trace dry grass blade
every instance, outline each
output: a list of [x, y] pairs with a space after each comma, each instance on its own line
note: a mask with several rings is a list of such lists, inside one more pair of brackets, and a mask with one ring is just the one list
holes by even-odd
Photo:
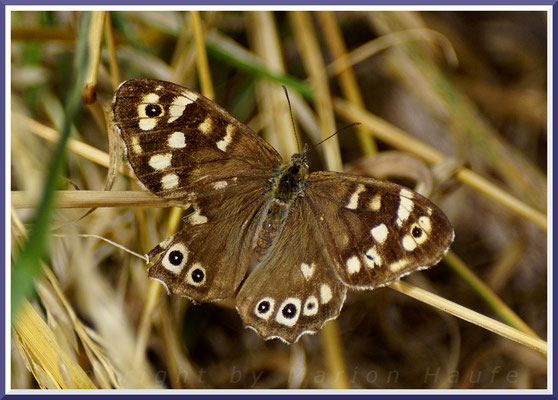
[[209, 71], [209, 67], [207, 59], [207, 55], [205, 50], [204, 37], [205, 36], [199, 12], [195, 11], [190, 11], [190, 19], [192, 23], [193, 35], [195, 43], [196, 53], [196, 57], [200, 80], [203, 94], [210, 99], [214, 99], [214, 91]]
[[[362, 95], [358, 86], [356, 75], [348, 60], [347, 49], [342, 37], [341, 30], [333, 12], [327, 12], [317, 13], [317, 18], [321, 25], [327, 42], [333, 57], [335, 61], [327, 67], [330, 72], [333, 64], [339, 65], [339, 69], [337, 72], [342, 91], [346, 98], [352, 103], [360, 107], [364, 107], [364, 103]], [[356, 127], [358, 135], [359, 141], [364, 156], [370, 156], [377, 153], [378, 150], [372, 136], [366, 132], [366, 127], [360, 125]]]
[[[319, 117], [320, 131], [323, 138], [327, 137], [336, 131], [333, 109], [331, 102], [331, 95], [327, 76], [325, 73], [325, 67], [316, 36], [312, 26], [310, 15], [305, 12], [294, 12], [289, 14], [295, 35], [300, 48], [300, 54], [315, 92], [316, 103], [315, 107]], [[342, 171], [342, 163], [336, 136], [324, 144], [324, 158], [328, 169], [334, 171]]]
[[[32, 370], [35, 371], [37, 366], [41, 368], [41, 372], [37, 372], [36, 377], [39, 383], [43, 381], [43, 377], [48, 376], [49, 378], [43, 387], [53, 389], [57, 388], [66, 389], [95, 389], [96, 387], [79, 365], [72, 359], [58, 346], [56, 338], [50, 329], [29, 303], [25, 301], [21, 306], [20, 311], [16, 317], [14, 326], [18, 341], [26, 350], [25, 354], [29, 357], [28, 362]], [[54, 387], [50, 386], [53, 384], [57, 385]], [[42, 373], [46, 375], [38, 375]]]
[[[330, 91], [324, 63], [316, 35], [312, 26], [310, 14], [306, 12], [294, 12], [289, 14], [291, 23], [300, 48], [300, 53], [312, 85], [316, 92], [316, 102], [315, 107], [318, 115], [322, 137], [327, 137], [330, 133], [335, 131], [335, 123]], [[323, 327], [323, 339], [325, 356], [332, 388], [348, 388], [349, 384], [343, 354], [343, 348], [339, 337], [340, 333], [336, 321], [331, 321]], [[328, 170], [342, 171], [342, 162], [337, 139], [334, 135], [332, 140], [324, 144], [324, 157]]]
[[[110, 163], [108, 154], [92, 146], [75, 139], [70, 138], [68, 141], [68, 150], [89, 160], [99, 165], [109, 168]], [[24, 124], [31, 132], [51, 142], [56, 142], [59, 137], [59, 133], [54, 129], [48, 127], [22, 114], [12, 113], [12, 121], [16, 123]], [[131, 177], [133, 176], [132, 172], [129, 169], [122, 167], [120, 172]]]
[[505, 304], [503, 300], [494, 293], [494, 291], [473, 273], [465, 264], [454, 252], [450, 251], [445, 258], [445, 262], [449, 264], [456, 273], [462, 278], [490, 305], [500, 317], [510, 325], [528, 335], [534, 337], [538, 337], [535, 331], [531, 328], [515, 313]]
[[[354, 120], [366, 125], [373, 131], [375, 136], [385, 142], [388, 143], [401, 150], [406, 151], [432, 164], [436, 164], [444, 161], [444, 155], [440, 152], [414, 138], [402, 130], [394, 126], [378, 117], [371, 114], [367, 111], [354, 106], [341, 99], [337, 99], [334, 103], [338, 113], [348, 120]], [[475, 189], [506, 207], [512, 211], [528, 219], [543, 229], [547, 230], [547, 218], [545, 215], [519, 200], [505, 191], [498, 188], [486, 179], [466, 168], [463, 168], [456, 172], [456, 178], [465, 184]]]
[[[469, 158], [474, 168], [484, 174], [493, 173], [497, 178], [502, 180], [515, 196], [519, 196], [532, 207], [541, 210], [546, 210], [547, 185], [543, 170], [536, 161], [526, 156], [512, 141], [504, 140], [494, 124], [481, 113], [477, 106], [459, 89], [463, 89], [452, 82], [436, 63], [426, 42], [409, 42], [392, 50], [389, 55], [393, 61], [392, 70], [404, 85], [431, 108], [430, 113], [452, 121], [447, 132], [457, 146], [468, 146], [477, 156]], [[384, 34], [410, 29], [426, 27], [418, 14], [404, 14], [379, 12], [367, 16], [373, 27]], [[544, 62], [544, 58], [538, 62]]]
[[102, 11], [92, 12], [92, 19], [89, 31], [89, 63], [87, 71], [87, 75], [85, 79], [83, 97], [86, 104], [92, 104], [95, 100], [95, 90], [97, 83], [99, 65], [101, 57], [100, 53], [103, 34], [103, 28], [106, 17], [106, 12]]
[[446, 37], [438, 32], [428, 29], [412, 29], [396, 32], [384, 35], [361, 46], [341, 58], [337, 59], [327, 66], [327, 70], [330, 75], [340, 74], [343, 70], [349, 66], [353, 66], [382, 51], [398, 44], [413, 40], [422, 40], [437, 41], [440, 45], [444, 52], [447, 62], [455, 68], [458, 64], [458, 60], [452, 45]]
[[[57, 208], [79, 208], [102, 207], [167, 207], [172, 205], [171, 201], [157, 197], [149, 192], [133, 191], [97, 191], [80, 190], [76, 191], [57, 191]], [[22, 208], [31, 208], [36, 205], [36, 201], [31, 194], [27, 192], [13, 191], [11, 195], [12, 206], [17, 209]]]
[[[298, 151], [299, 147], [290, 119], [288, 106], [282, 88], [271, 82], [259, 79], [256, 83], [256, 95], [261, 111], [260, 115], [265, 124], [263, 135], [285, 158]], [[264, 66], [277, 75], [285, 74], [285, 63], [281, 49], [280, 35], [277, 29], [273, 13], [266, 11], [250, 14], [250, 34], [249, 38], [256, 53], [262, 61]], [[277, 134], [281, 131], [285, 134]]]
[[547, 343], [539, 338], [528, 335], [516, 329], [459, 305], [442, 298], [422, 289], [409, 285], [404, 282], [398, 282], [391, 285], [390, 287], [416, 299], [438, 308], [442, 310], [467, 321], [478, 325], [499, 335], [531, 348], [546, 356], [547, 354]]

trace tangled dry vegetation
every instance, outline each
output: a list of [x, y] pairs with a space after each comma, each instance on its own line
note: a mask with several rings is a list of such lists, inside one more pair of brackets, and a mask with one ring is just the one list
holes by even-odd
[[[546, 360], [540, 353], [389, 288], [350, 293], [339, 318], [317, 335], [304, 337], [291, 347], [274, 340], [265, 342], [242, 326], [233, 301], [195, 306], [185, 299], [167, 296], [158, 283], [147, 279], [145, 262], [104, 241], [79, 234], [98, 235], [143, 254], [176, 228], [178, 217], [171, 208], [122, 206], [110, 192], [102, 193], [107, 177], [109, 143], [103, 106], [110, 101], [116, 85], [124, 79], [141, 76], [172, 81], [213, 96], [218, 103], [259, 132], [286, 156], [297, 150], [281, 83], [289, 87], [296, 122], [303, 141], [314, 143], [350, 122], [362, 123], [325, 143], [313, 158], [313, 167], [339, 169], [356, 161], [365, 171], [399, 177], [400, 182], [424, 184], [432, 189], [431, 198], [448, 214], [457, 235], [448, 258], [429, 270], [411, 275], [404, 281], [517, 328], [527, 338], [547, 336], [546, 170], [547, 166], [546, 14], [542, 12], [169, 12], [124, 12], [99, 13], [18, 11], [11, 14], [11, 122], [12, 254], [17, 254], [37, 213], [31, 206], [39, 200], [58, 135], [62, 128], [76, 50], [81, 42], [90, 60], [82, 69], [88, 83], [95, 84], [96, 99], [82, 105], [73, 123], [62, 177], [51, 190], [94, 190], [102, 207], [80, 220], [90, 205], [85, 197], [57, 197], [70, 208], [55, 208], [48, 232], [48, 246], [34, 281], [34, 290], [13, 316], [11, 369], [12, 388], [365, 388], [378, 389], [435, 388], [546, 388]], [[124, 172], [116, 177], [112, 190], [140, 190]], [[381, 161], [372, 161], [389, 150], [402, 150]], [[397, 135], [403, 132], [418, 140], [421, 146]], [[87, 14], [87, 31], [77, 31]], [[471, 179], [470, 169], [486, 180]]]

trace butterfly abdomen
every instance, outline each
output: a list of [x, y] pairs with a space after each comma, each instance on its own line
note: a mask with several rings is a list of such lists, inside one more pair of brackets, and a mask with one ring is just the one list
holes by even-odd
[[260, 263], [264, 261], [269, 252], [274, 246], [281, 234], [291, 208], [297, 198], [303, 194], [309, 174], [305, 154], [295, 154], [290, 161], [283, 164], [275, 168], [270, 184], [267, 190], [268, 200], [262, 211], [254, 245], [254, 253], [253, 262]]

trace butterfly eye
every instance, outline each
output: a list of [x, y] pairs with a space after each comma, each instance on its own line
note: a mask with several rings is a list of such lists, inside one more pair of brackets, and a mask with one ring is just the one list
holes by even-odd
[[147, 104], [145, 108], [145, 113], [147, 117], [152, 118], [160, 116], [162, 113], [162, 107], [158, 104]]
[[205, 278], [205, 273], [200, 269], [195, 269], [191, 274], [192, 280], [193, 280], [197, 283], [203, 282], [203, 281]]
[[417, 239], [421, 237], [423, 232], [422, 233], [422, 229], [416, 226], [412, 229], [412, 234], [414, 238], [418, 238]]
[[295, 317], [297, 313], [297, 308], [294, 304], [290, 303], [291, 304], [287, 304], [282, 310], [282, 316], [288, 319], [291, 319]]
[[270, 310], [270, 303], [266, 301], [262, 301], [264, 302], [259, 303], [258, 308], [258, 313], [263, 314], [264, 314]]
[[182, 271], [182, 269], [187, 262], [188, 255], [188, 251], [185, 246], [181, 243], [176, 243], [171, 246], [163, 258], [162, 263], [163, 267], [177, 275]]
[[267, 297], [259, 301], [256, 306], [254, 310], [254, 313], [259, 317], [265, 320], [267, 320], [271, 314], [272, 314], [275, 302], [272, 298]]
[[205, 268], [202, 267], [200, 263], [195, 263], [188, 271], [186, 277], [188, 283], [194, 286], [200, 286], [204, 284], [206, 280], [206, 273]]
[[427, 239], [431, 229], [430, 218], [425, 216], [423, 216], [418, 219], [418, 222], [413, 224], [410, 229], [410, 233], [414, 240], [419, 244], [424, 243]]
[[294, 325], [298, 319], [300, 313], [301, 301], [296, 298], [287, 298], [282, 304], [278, 312], [276, 317], [276, 321], [283, 325], [290, 326]]
[[169, 262], [175, 266], [180, 265], [184, 257], [182, 253], [176, 249], [169, 254]]
[[318, 302], [315, 296], [311, 296], [309, 297], [308, 297], [304, 305], [303, 311], [303, 315], [308, 316], [312, 316], [318, 313]]

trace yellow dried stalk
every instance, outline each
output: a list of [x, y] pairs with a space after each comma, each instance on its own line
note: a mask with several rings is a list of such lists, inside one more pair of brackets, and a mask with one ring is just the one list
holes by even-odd
[[20, 348], [26, 349], [22, 354], [27, 360], [29, 366], [39, 385], [44, 388], [61, 389], [96, 389], [95, 385], [84, 371], [59, 345], [53, 332], [28, 301], [24, 301], [15, 319], [14, 326], [14, 335], [19, 343]]

